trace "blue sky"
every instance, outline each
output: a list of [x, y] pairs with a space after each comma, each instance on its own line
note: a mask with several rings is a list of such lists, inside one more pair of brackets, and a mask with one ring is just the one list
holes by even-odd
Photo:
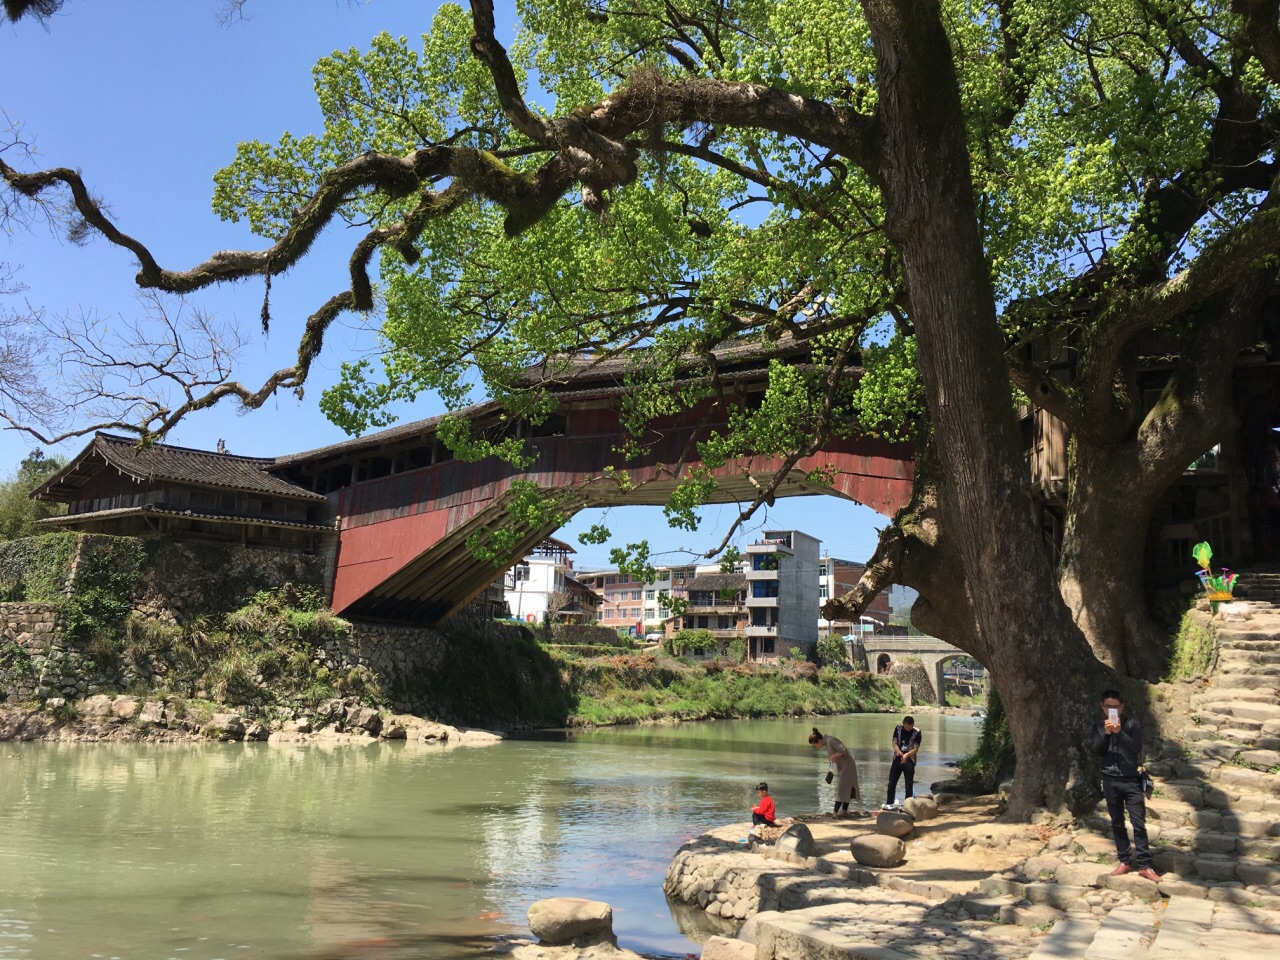
[[[220, 0], [132, 0], [128, 4], [71, 0], [46, 28], [33, 21], [0, 25], [0, 107], [37, 147], [36, 165], [78, 167], [92, 190], [106, 200], [121, 229], [146, 243], [164, 267], [188, 268], [219, 249], [258, 248], [264, 244], [242, 224], [223, 223], [210, 212], [213, 173], [232, 159], [237, 142], [252, 139], [274, 141], [284, 130], [300, 135], [320, 129], [321, 119], [310, 81], [313, 63], [336, 49], [365, 48], [378, 31], [416, 38], [428, 28], [436, 5], [418, 0], [265, 0], [248, 4], [249, 21], [224, 27], [215, 19]], [[373, 336], [358, 317], [347, 317], [331, 332], [302, 399], [283, 393], [260, 410], [241, 415], [229, 404], [189, 417], [169, 436], [169, 442], [211, 449], [221, 437], [234, 453], [269, 455], [306, 449], [344, 439], [317, 409], [319, 393], [336, 379], [339, 362], [373, 346]], [[18, 268], [28, 301], [53, 313], [88, 311], [110, 317], [140, 314], [131, 255], [99, 239], [80, 249], [39, 227], [0, 238], [0, 260]], [[245, 356], [240, 378], [256, 387], [271, 371], [290, 362], [303, 319], [342, 284], [352, 239], [341, 226], [328, 230], [304, 262], [272, 283], [272, 334], [255, 336]], [[831, 554], [862, 561], [874, 550], [875, 528], [887, 522], [868, 509], [829, 496], [785, 499], [749, 524], [739, 543], [754, 539], [761, 525], [798, 528], [821, 538]], [[706, 550], [720, 540], [737, 511], [732, 507], [708, 507], [698, 533], [668, 529], [659, 507], [615, 508], [605, 520], [615, 539], [605, 546], [579, 546], [578, 566], [604, 566], [611, 545], [648, 538], [654, 551]], [[262, 284], [248, 282], [201, 293], [194, 302], [256, 333]], [[13, 432], [0, 432], [0, 473], [8, 473], [33, 445]], [[432, 416], [444, 410], [437, 398], [426, 397], [400, 411], [403, 420]], [[576, 545], [576, 533], [601, 520], [599, 511], [586, 511], [558, 535]], [[82, 444], [71, 442], [57, 452], [73, 454]]]

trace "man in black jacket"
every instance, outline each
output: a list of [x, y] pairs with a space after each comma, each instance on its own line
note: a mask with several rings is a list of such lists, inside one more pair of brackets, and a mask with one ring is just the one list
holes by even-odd
[[[1102, 717], [1094, 726], [1093, 747], [1100, 759], [1103, 791], [1111, 821], [1119, 862], [1112, 875], [1122, 875], [1136, 868], [1139, 876], [1158, 883], [1161, 877], [1151, 868], [1151, 858], [1145, 822], [1145, 802], [1140, 772], [1143, 730], [1139, 721], [1124, 715], [1124, 704], [1119, 692], [1110, 688], [1102, 693], [1101, 703]], [[1132, 825], [1134, 853], [1130, 853], [1130, 843], [1124, 820], [1126, 808]]]

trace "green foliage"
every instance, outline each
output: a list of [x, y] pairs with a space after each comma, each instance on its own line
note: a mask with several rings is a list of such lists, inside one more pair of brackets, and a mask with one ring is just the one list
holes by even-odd
[[0, 543], [0, 599], [11, 601], [56, 602], [63, 600], [77, 535], [73, 533], [51, 533]]
[[995, 781], [1014, 758], [1012, 737], [1007, 718], [997, 691], [993, 688], [989, 694], [987, 711], [983, 719], [980, 740], [974, 752], [961, 760], [959, 768], [962, 777], [987, 789], [994, 789], [997, 785]]
[[662, 639], [662, 649], [670, 655], [679, 657], [694, 654], [704, 654], [718, 647], [717, 638], [707, 629], [685, 629]]
[[1204, 626], [1198, 617], [1194, 616], [1194, 610], [1188, 610], [1182, 617], [1175, 637], [1165, 680], [1188, 679], [1208, 673], [1214, 662], [1217, 650], [1216, 636], [1211, 626]]
[[66, 464], [65, 457], [47, 457], [37, 448], [20, 462], [15, 472], [5, 481], [0, 483], [0, 541], [13, 540], [36, 535], [39, 531], [33, 525], [34, 521], [63, 514], [66, 508], [64, 504], [31, 500], [29, 495], [32, 491]]
[[146, 553], [140, 540], [130, 537], [86, 536], [82, 538], [73, 592], [63, 601], [64, 623], [67, 636], [73, 640], [82, 639], [96, 633], [115, 635], [132, 609], [132, 600]]
[[[13, 641], [0, 642], [0, 691], [25, 685], [35, 678], [36, 672], [29, 653], [25, 648]], [[0, 693], [0, 699], [4, 694]]]
[[727, 646], [725, 653], [725, 658], [732, 663], [742, 663], [746, 661], [748, 654], [748, 649], [746, 641], [741, 638], [734, 638]]
[[840, 667], [846, 666], [848, 662], [845, 640], [839, 636], [829, 634], [817, 640], [816, 655], [819, 663], [825, 666]]
[[467, 539], [466, 546], [479, 561], [492, 563], [495, 567], [505, 567], [516, 552], [517, 546], [540, 531], [549, 532], [567, 523], [568, 517], [560, 507], [560, 498], [556, 493], [543, 491], [534, 481], [512, 480], [505, 498], [507, 521], [489, 536], [474, 534]]

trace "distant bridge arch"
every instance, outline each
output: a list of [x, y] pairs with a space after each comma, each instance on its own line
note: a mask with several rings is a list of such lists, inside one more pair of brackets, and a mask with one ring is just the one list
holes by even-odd
[[864, 635], [862, 643], [870, 670], [875, 673], [887, 673], [890, 665], [906, 657], [915, 657], [920, 660], [933, 685], [936, 702], [940, 705], [945, 705], [945, 665], [954, 659], [971, 656], [966, 652], [933, 637], [921, 636]]

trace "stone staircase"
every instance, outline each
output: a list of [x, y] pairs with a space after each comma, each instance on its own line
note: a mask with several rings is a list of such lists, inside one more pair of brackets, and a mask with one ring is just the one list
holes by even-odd
[[1257, 887], [1255, 900], [1280, 907], [1280, 573], [1242, 574], [1239, 592], [1250, 600], [1252, 619], [1240, 622], [1217, 622], [1218, 661], [1208, 687], [1192, 697], [1192, 723], [1181, 731], [1183, 756], [1165, 758], [1147, 765], [1158, 781], [1157, 796], [1148, 804], [1158, 835], [1155, 869], [1182, 877]]

